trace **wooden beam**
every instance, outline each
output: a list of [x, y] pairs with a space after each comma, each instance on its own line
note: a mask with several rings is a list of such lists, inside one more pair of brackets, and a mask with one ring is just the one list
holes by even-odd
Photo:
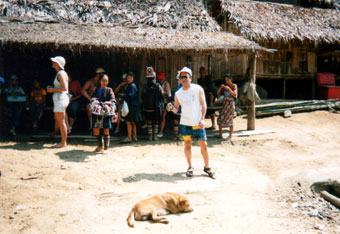
[[[253, 98], [254, 96], [254, 101], [250, 103], [248, 110], [247, 129], [248, 130], [255, 130], [255, 93], [252, 93]], [[256, 55], [255, 53], [251, 53], [249, 57], [249, 64], [251, 81], [250, 81], [253, 85], [253, 87], [255, 87], [256, 81]], [[252, 90], [252, 92], [255, 92], [255, 90]]]

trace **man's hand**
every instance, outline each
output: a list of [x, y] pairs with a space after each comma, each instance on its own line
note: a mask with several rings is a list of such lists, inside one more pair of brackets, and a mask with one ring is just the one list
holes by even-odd
[[199, 123], [200, 128], [203, 129], [204, 127], [204, 120], [201, 120]]

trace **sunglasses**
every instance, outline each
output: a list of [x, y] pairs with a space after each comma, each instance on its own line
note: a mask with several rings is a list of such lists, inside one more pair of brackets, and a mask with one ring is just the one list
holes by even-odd
[[190, 77], [187, 76], [180, 76], [179, 79], [186, 79]]

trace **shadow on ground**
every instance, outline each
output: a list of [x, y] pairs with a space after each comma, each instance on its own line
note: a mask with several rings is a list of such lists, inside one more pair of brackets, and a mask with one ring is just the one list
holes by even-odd
[[21, 151], [33, 150], [37, 150], [46, 149], [46, 147], [42, 146], [45, 144], [42, 142], [14, 142], [16, 143], [12, 145], [8, 145], [0, 146], [0, 149], [13, 149]]
[[58, 155], [60, 159], [65, 161], [72, 162], [84, 162], [87, 158], [89, 156], [96, 155], [96, 153], [95, 152], [80, 150], [72, 150], [70, 151], [59, 152], [55, 154]]
[[[193, 177], [187, 177], [185, 174], [185, 172], [179, 172], [181, 173], [176, 173], [172, 175], [170, 175], [162, 173], [156, 173], [152, 174], [148, 173], [138, 173], [132, 176], [131, 176], [124, 178], [123, 179], [124, 182], [131, 183], [140, 181], [144, 179], [145, 179], [156, 182], [168, 182], [173, 183], [177, 181], [185, 180], [189, 180], [193, 178]], [[205, 175], [195, 175], [194, 177], [204, 176]]]

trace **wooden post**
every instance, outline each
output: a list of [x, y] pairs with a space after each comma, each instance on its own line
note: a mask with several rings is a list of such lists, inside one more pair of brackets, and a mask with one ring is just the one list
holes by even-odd
[[[146, 59], [146, 53], [140, 53], [137, 58], [139, 61], [139, 74], [138, 81], [136, 81], [135, 82], [138, 87], [138, 92], [140, 98], [143, 86], [146, 82], [145, 73], [147, 64]], [[138, 82], [138, 85], [137, 83]]]
[[[4, 113], [3, 115], [4, 111], [3, 95], [3, 90], [1, 90], [3, 87], [4, 89], [4, 84], [0, 86], [0, 140], [2, 136], [4, 131]], [[3, 55], [2, 49], [0, 44], [0, 76], [3, 77], [4, 77], [4, 59], [2, 53]]]
[[286, 99], [286, 79], [283, 79], [283, 99]]
[[[250, 103], [248, 110], [247, 131], [248, 130], [255, 130], [255, 93], [252, 93], [253, 98], [254, 96], [254, 101]], [[253, 85], [253, 87], [255, 87], [256, 79], [256, 55], [255, 53], [251, 53], [249, 57], [249, 64], [251, 81], [250, 81]], [[255, 91], [254, 89], [253, 91]]]

